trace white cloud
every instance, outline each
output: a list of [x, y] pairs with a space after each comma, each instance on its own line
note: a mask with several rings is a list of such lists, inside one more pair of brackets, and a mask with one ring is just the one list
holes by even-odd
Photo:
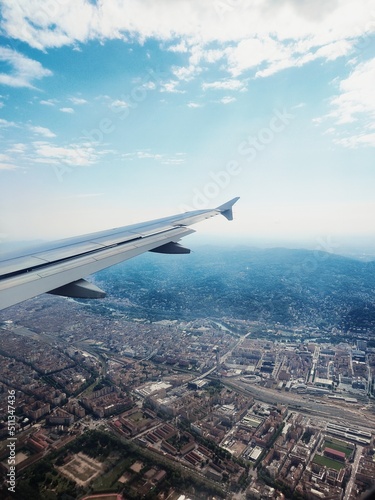
[[142, 89], [143, 88], [147, 90], [155, 90], [156, 88], [156, 84], [154, 82], [150, 81], [151, 82], [147, 82], [142, 85]]
[[330, 127], [324, 131], [323, 134], [325, 135], [330, 134], [334, 134], [336, 131], [335, 127]]
[[188, 81], [192, 80], [195, 76], [201, 72], [201, 70], [199, 67], [192, 65], [187, 66], [189, 67], [174, 67], [172, 68], [172, 72], [176, 78], [180, 79], [178, 80]]
[[168, 82], [161, 83], [160, 87], [160, 91], [162, 92], [173, 93], [185, 93], [186, 91], [178, 89], [179, 83], [179, 81], [177, 80], [171, 80]]
[[263, 63], [273, 64], [290, 59], [291, 53], [290, 44], [285, 44], [268, 36], [260, 38], [251, 38], [240, 41], [237, 45], [226, 50], [230, 72], [235, 76], [241, 75], [245, 71], [250, 69], [259, 67]]
[[205, 90], [213, 89], [214, 90], [237, 90], [241, 91], [246, 89], [246, 85], [241, 81], [237, 79], [226, 79], [228, 80], [224, 80], [207, 83], [203, 83], [202, 85], [202, 89]]
[[305, 102], [301, 102], [296, 105], [291, 108], [293, 109], [298, 109], [302, 108], [306, 106], [306, 103]]
[[184, 53], [188, 52], [188, 48], [186, 43], [184, 40], [179, 43], [168, 47], [168, 51], [175, 52]]
[[87, 103], [87, 100], [83, 99], [84, 98], [70, 97], [69, 99], [73, 104], [78, 105], [82, 105]]
[[51, 71], [44, 68], [39, 62], [29, 58], [14, 50], [6, 47], [0, 47], [0, 61], [3, 61], [7, 63], [11, 66], [11, 71], [8, 73], [0, 73], [0, 84], [15, 87], [26, 87], [33, 88], [32, 82], [41, 78], [52, 75]]
[[18, 167], [13, 164], [11, 159], [8, 155], [0, 153], [0, 170], [13, 170]]
[[60, 110], [61, 112], [73, 114], [75, 112], [73, 108], [67, 107], [64, 107], [60, 108]]
[[219, 102], [223, 104], [228, 104], [236, 101], [236, 98], [232, 96], [224, 96]]
[[22, 154], [26, 151], [27, 147], [26, 144], [20, 143], [14, 143], [11, 147], [7, 149], [7, 152], [10, 153]]
[[126, 102], [122, 100], [117, 99], [117, 100], [112, 101], [109, 106], [110, 108], [115, 109], [124, 109], [129, 107], [129, 104]]
[[170, 155], [159, 153], [153, 153], [149, 151], [137, 151], [133, 153], [126, 153], [122, 155], [124, 159], [128, 159], [132, 160], [134, 159], [147, 160], [154, 160], [162, 164], [167, 165], [177, 165], [185, 163], [185, 153], [177, 153], [174, 155]]
[[47, 128], [39, 126], [29, 126], [30, 130], [36, 134], [41, 135], [47, 138], [52, 138], [57, 137], [55, 136], [57, 135]]
[[149, 153], [149, 152], [138, 151], [136, 154], [136, 157], [140, 159], [153, 159], [160, 160], [162, 157], [162, 155], [160, 154]]
[[189, 65], [185, 70], [192, 75], [191, 67], [223, 60], [223, 66], [236, 77], [245, 72], [255, 72], [258, 77], [265, 77], [290, 66], [301, 66], [317, 58], [332, 60], [350, 53], [356, 41], [361, 40], [375, 31], [373, 0], [338, 0], [334, 1], [266, 0], [254, 2], [237, 1], [193, 2], [189, 0], [161, 0], [154, 2], [150, 0], [101, 2], [89, 2], [85, 0], [68, 0], [46, 3], [39, 0], [2, 0], [3, 31], [9, 36], [21, 40], [38, 49], [85, 43], [90, 40], [123, 39], [135, 39], [142, 42], [150, 37], [159, 40], [170, 51], [178, 53], [190, 53]]
[[47, 100], [40, 100], [40, 104], [48, 106], [55, 106], [57, 101], [54, 99], [49, 99]]
[[348, 123], [356, 121], [361, 117], [367, 117], [372, 121], [375, 117], [375, 95], [374, 91], [375, 73], [375, 58], [359, 64], [358, 64], [347, 78], [343, 80], [339, 83], [340, 94], [336, 96], [331, 100], [331, 104], [334, 109], [330, 116], [335, 118], [337, 123]]
[[57, 165], [58, 164], [65, 164], [71, 166], [89, 166], [93, 164], [97, 161], [99, 156], [91, 144], [71, 144], [68, 146], [57, 146], [51, 143], [43, 141], [38, 141], [33, 143], [34, 149], [34, 161], [38, 163], [44, 163]]
[[198, 108], [202, 107], [202, 104], [197, 103], [193, 102], [189, 102], [187, 105], [188, 107], [193, 108]]
[[15, 122], [9, 121], [5, 119], [1, 119], [0, 117], [0, 127], [4, 128], [13, 127], [17, 127], [17, 124]]
[[319, 57], [324, 58], [327, 60], [334, 60], [340, 57], [348, 55], [352, 51], [353, 47], [353, 41], [344, 40], [340, 40], [323, 46], [318, 49], [315, 54], [318, 59]]
[[186, 162], [184, 158], [164, 158], [161, 162], [162, 164], [167, 165], [180, 165]]
[[[329, 127], [324, 133], [336, 132], [335, 143], [349, 148], [355, 148], [367, 146], [375, 147], [375, 135], [371, 132], [374, 128], [375, 112], [375, 96], [373, 90], [375, 78], [375, 58], [357, 64], [347, 78], [342, 79], [341, 81], [335, 80], [335, 83], [338, 87], [339, 93], [330, 100], [331, 111], [325, 115], [313, 119], [314, 123], [318, 125], [332, 120], [335, 126], [346, 126], [337, 128]], [[358, 133], [359, 127], [363, 132]]]
[[225, 57], [225, 53], [222, 48], [216, 49], [212, 49], [206, 48], [203, 44], [199, 43], [192, 46], [190, 50], [191, 54], [189, 59], [190, 65], [197, 65], [203, 62], [212, 63], [216, 63], [221, 59]]
[[0, 161], [0, 170], [13, 170], [17, 168], [15, 165], [8, 163], [4, 163]]
[[359, 147], [367, 146], [371, 147], [375, 147], [375, 133], [362, 133], [364, 134], [353, 135], [348, 137], [344, 137], [339, 139], [335, 139], [335, 143], [351, 149], [355, 149]]
[[310, 38], [301, 39], [280, 40], [267, 35], [258, 38], [254, 37], [243, 40], [233, 47], [226, 50], [228, 58], [229, 68], [233, 76], [237, 76], [250, 69], [256, 70], [256, 77], [266, 77], [284, 69], [291, 67], [299, 67], [319, 58], [329, 61], [348, 55], [353, 49], [354, 40], [336, 40], [326, 44]]

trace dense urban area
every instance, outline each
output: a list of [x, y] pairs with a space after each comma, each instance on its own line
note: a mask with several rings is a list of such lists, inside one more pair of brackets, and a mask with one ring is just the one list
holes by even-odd
[[[192, 319], [151, 319], [122, 313], [109, 302], [86, 303], [54, 297], [39, 297], [2, 312], [0, 335], [1, 448], [2, 498], [56, 499], [87, 498], [229, 499], [302, 498], [356, 499], [375, 485], [375, 406], [374, 401], [375, 347], [372, 328], [364, 328], [353, 332], [335, 327], [293, 326], [273, 321], [249, 320], [227, 316]], [[9, 446], [9, 408], [15, 433]], [[9, 489], [13, 478], [17, 489]]]

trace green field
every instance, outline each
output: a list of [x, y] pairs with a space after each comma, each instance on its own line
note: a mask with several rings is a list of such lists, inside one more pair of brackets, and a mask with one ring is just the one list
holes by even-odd
[[118, 463], [110, 470], [106, 473], [97, 478], [94, 482], [92, 486], [94, 491], [102, 491], [109, 490], [113, 488], [117, 491], [117, 487], [116, 485], [117, 481], [121, 476], [130, 466], [134, 460], [130, 457], [129, 457], [122, 460]]
[[345, 464], [329, 458], [327, 457], [316, 454], [314, 457], [313, 462], [319, 465], [322, 465], [332, 469], [339, 470], [340, 470], [345, 467]]
[[352, 453], [352, 449], [349, 448], [345, 442], [332, 438], [326, 438], [325, 440], [324, 447], [328, 447], [341, 452], [345, 453], [347, 459]]
[[144, 422], [152, 420], [151, 418], [144, 414], [144, 413], [145, 412], [139, 411], [135, 413], [130, 415], [127, 417], [128, 419], [136, 424], [139, 424], [140, 422]]

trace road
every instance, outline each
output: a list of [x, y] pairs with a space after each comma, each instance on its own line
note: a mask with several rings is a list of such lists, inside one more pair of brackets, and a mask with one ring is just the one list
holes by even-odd
[[342, 500], [349, 500], [354, 483], [356, 474], [358, 469], [360, 459], [361, 455], [362, 457], [363, 447], [358, 445], [357, 446], [354, 462], [352, 468], [352, 470], [350, 479], [347, 484], [345, 491], [344, 499]]
[[[232, 355], [233, 350], [237, 349], [242, 343], [251, 333], [250, 331], [249, 333], [239, 339], [237, 343], [230, 349], [224, 354], [220, 357], [220, 363], [225, 363], [226, 360], [229, 355]], [[212, 368], [192, 381], [192, 382], [196, 382], [205, 378], [212, 374], [217, 368], [216, 363]], [[226, 330], [230, 332], [228, 328], [224, 327], [222, 327]], [[220, 325], [219, 323], [215, 322], [215, 324]], [[233, 334], [234, 336], [234, 332], [231, 332]]]

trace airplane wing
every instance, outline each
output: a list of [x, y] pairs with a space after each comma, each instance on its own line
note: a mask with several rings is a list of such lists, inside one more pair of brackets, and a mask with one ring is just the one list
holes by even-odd
[[97, 298], [104, 297], [105, 293], [93, 284], [85, 281], [84, 277], [148, 251], [173, 254], [191, 252], [188, 250], [177, 243], [182, 237], [195, 232], [187, 226], [222, 213], [229, 220], [233, 220], [232, 207], [239, 198], [235, 198], [214, 209], [198, 210], [146, 222], [57, 241], [30, 251], [26, 251], [20, 256], [0, 257], [0, 310], [34, 297], [45, 292], [77, 298]]

